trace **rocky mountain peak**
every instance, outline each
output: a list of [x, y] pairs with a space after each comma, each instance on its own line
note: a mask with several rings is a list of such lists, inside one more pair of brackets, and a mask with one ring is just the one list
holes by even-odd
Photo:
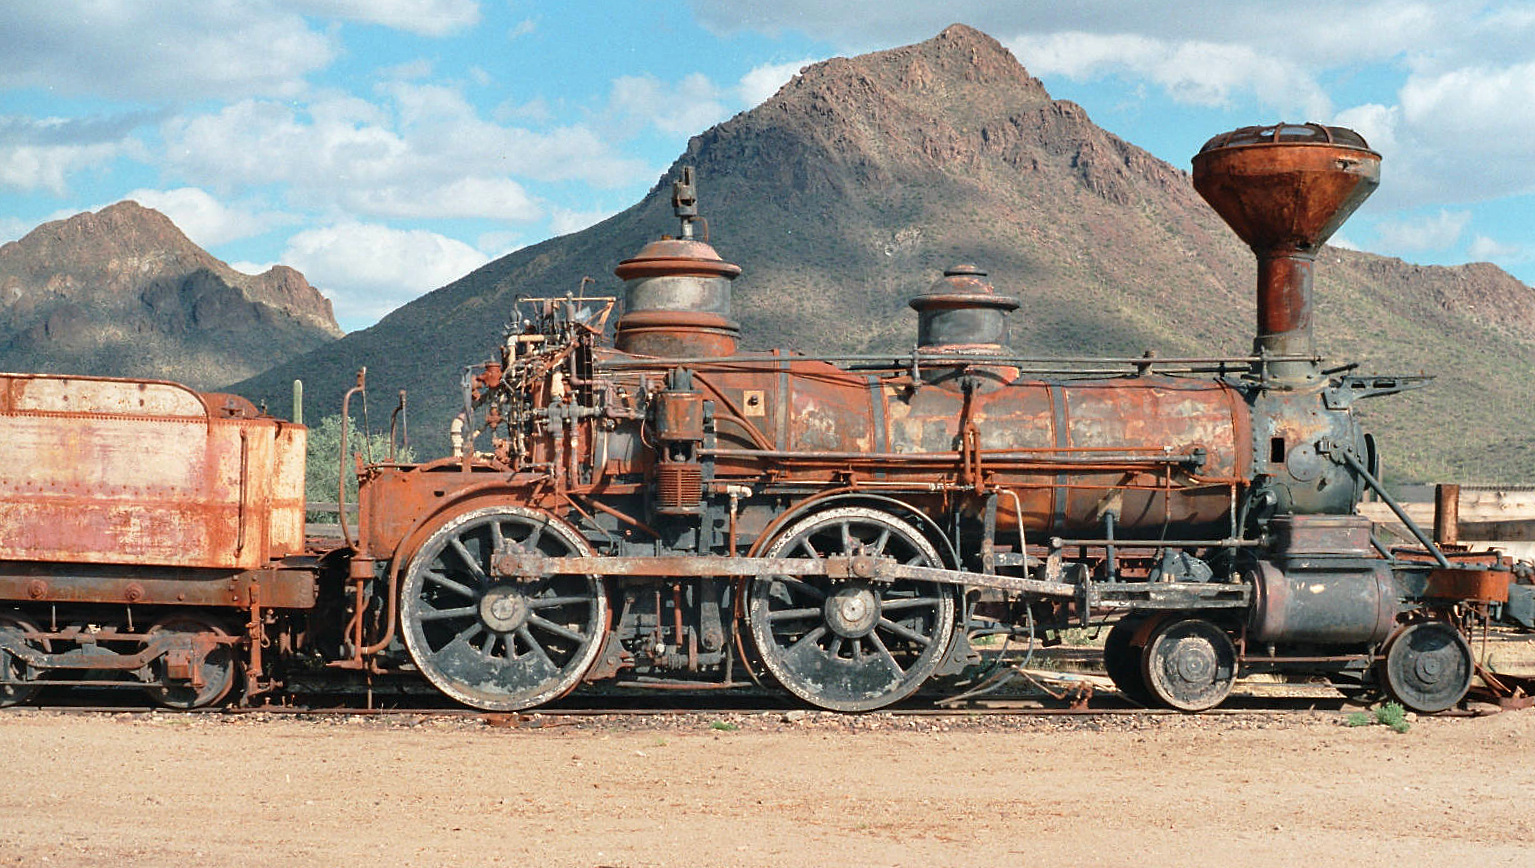
[[249, 374], [341, 336], [330, 304], [298, 271], [278, 265], [259, 275], [241, 274], [191, 241], [165, 214], [128, 200], [98, 210], [41, 225], [20, 240], [0, 246], [0, 366], [7, 370], [136, 376], [179, 380], [195, 386], [215, 386]]

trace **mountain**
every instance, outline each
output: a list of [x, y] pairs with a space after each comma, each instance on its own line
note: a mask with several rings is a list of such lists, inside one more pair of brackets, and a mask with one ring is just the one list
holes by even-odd
[[[515, 295], [564, 295], [594, 276], [598, 293], [621, 294], [611, 268], [662, 232], [676, 232], [668, 201], [671, 180], [683, 165], [696, 166], [701, 209], [720, 255], [746, 269], [734, 286], [744, 348], [784, 347], [810, 352], [905, 350], [915, 342], [915, 317], [905, 303], [954, 263], [980, 264], [998, 289], [1024, 302], [1011, 317], [1011, 345], [1026, 355], [1133, 355], [1153, 347], [1162, 355], [1246, 355], [1254, 332], [1255, 259], [1192, 189], [1189, 175], [1094, 125], [1081, 105], [1053, 99], [1007, 50], [984, 33], [956, 24], [925, 43], [810, 66], [762, 105], [700, 134], [641, 202], [595, 226], [512, 253], [394, 312], [378, 324], [234, 387], [275, 401], [298, 375], [308, 380], [311, 401], [338, 400], [364, 364], [376, 395], [408, 388], [419, 455], [446, 451], [446, 422], [458, 404], [460, 366], [489, 358]], [[1535, 424], [1535, 291], [1493, 266], [1430, 267], [1329, 247], [1317, 266], [1317, 341], [1331, 359], [1361, 362], [1361, 372], [1439, 374], [1431, 388], [1360, 405], [1367, 424], [1378, 434], [1391, 478], [1452, 481], [1535, 478], [1535, 448], [1526, 432]]]
[[202, 389], [247, 377], [341, 337], [329, 303], [299, 272], [281, 265], [255, 277], [237, 272], [190, 241], [164, 214], [127, 200], [100, 210], [41, 225], [20, 240], [0, 245], [0, 370], [73, 373], [177, 380]]

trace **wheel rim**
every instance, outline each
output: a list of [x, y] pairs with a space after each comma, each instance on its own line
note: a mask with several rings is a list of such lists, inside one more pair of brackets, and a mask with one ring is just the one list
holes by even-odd
[[[791, 693], [816, 706], [836, 711], [865, 711], [883, 707], [911, 695], [940, 667], [952, 639], [955, 615], [952, 591], [939, 583], [904, 580], [889, 582], [834, 581], [824, 576], [775, 576], [754, 580], [749, 593], [748, 619], [758, 654], [771, 675]], [[909, 565], [942, 567], [941, 559], [933, 545], [912, 525], [887, 513], [859, 507], [842, 507], [808, 517], [787, 529], [767, 548], [767, 557], [812, 558], [858, 553], [890, 557]]]
[[157, 638], [170, 647], [166, 651], [172, 654], [191, 652], [191, 659], [196, 660], [198, 650], [202, 651], [198, 673], [202, 682], [202, 687], [194, 687], [189, 680], [170, 677], [167, 657], [161, 656], [155, 662], [153, 670], [158, 682], [146, 686], [145, 690], [152, 700], [165, 707], [180, 709], [202, 708], [222, 701], [230, 695], [237, 680], [238, 666], [233, 647], [227, 643], [208, 640], [228, 638], [228, 633], [217, 624], [194, 616], [178, 615], [158, 622], [145, 634], [152, 642]]
[[[38, 632], [34, 624], [17, 617], [0, 614], [0, 639], [10, 644], [22, 644], [35, 649], [48, 651], [47, 642], [28, 641], [23, 638], [27, 632]], [[38, 685], [14, 684], [0, 685], [0, 707], [7, 707], [25, 703], [38, 691]], [[9, 681], [25, 681], [31, 669], [25, 661], [6, 652], [0, 650], [0, 666], [4, 666]]]
[[1169, 707], [1183, 711], [1202, 711], [1216, 706], [1225, 699], [1235, 681], [1237, 669], [1235, 647], [1224, 630], [1203, 619], [1184, 619], [1169, 622], [1153, 631], [1143, 655], [1143, 675], [1146, 688], [1155, 700]]
[[1450, 624], [1435, 621], [1415, 624], [1405, 628], [1390, 642], [1385, 658], [1385, 686], [1390, 696], [1408, 709], [1420, 713], [1433, 713], [1446, 710], [1457, 704], [1469, 690], [1474, 672], [1473, 654], [1469, 645], [1459, 631]]
[[596, 657], [608, 620], [607, 599], [597, 578], [588, 575], [559, 575], [528, 582], [495, 577], [490, 561], [497, 549], [553, 557], [590, 555], [590, 549], [577, 531], [547, 513], [516, 507], [488, 507], [457, 516], [431, 535], [413, 559], [401, 592], [401, 619], [406, 647], [421, 673], [439, 690], [462, 703], [487, 710], [520, 710], [556, 699], [575, 688]]
[[1106, 674], [1126, 698], [1140, 705], [1149, 705], [1152, 699], [1142, 672], [1141, 649], [1130, 644], [1134, 634], [1145, 621], [1139, 617], [1125, 617], [1115, 623], [1106, 637], [1103, 655]]

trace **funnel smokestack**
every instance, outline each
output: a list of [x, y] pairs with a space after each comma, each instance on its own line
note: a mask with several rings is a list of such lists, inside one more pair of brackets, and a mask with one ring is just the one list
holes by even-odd
[[[1315, 255], [1319, 248], [1379, 185], [1380, 155], [1369, 149], [1363, 138], [1351, 130], [1314, 124], [1245, 127], [1212, 138], [1193, 159], [1193, 182], [1197, 191], [1253, 250], [1258, 260], [1256, 355], [1314, 357], [1312, 277]], [[1269, 364], [1269, 373], [1279, 379], [1310, 379], [1317, 375], [1313, 361], [1289, 361]]]

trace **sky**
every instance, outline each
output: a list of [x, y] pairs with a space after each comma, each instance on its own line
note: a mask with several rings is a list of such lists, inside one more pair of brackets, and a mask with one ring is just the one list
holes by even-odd
[[1101, 126], [1181, 168], [1210, 136], [1241, 125], [1310, 120], [1353, 127], [1383, 154], [1382, 186], [1333, 241], [1427, 265], [1491, 260], [1530, 285], [1535, 277], [1535, 2], [1415, 2], [1411, 0], [1076, 0], [878, 0], [565, 0], [9, 0], [0, 14], [0, 241], [17, 239], [41, 223], [131, 199], [168, 214], [193, 241], [245, 272], [291, 264], [331, 299], [344, 330], [363, 329], [394, 308], [523, 246], [584, 228], [638, 201], [697, 133], [765, 100], [807, 63], [922, 41], [959, 21], [1001, 40], [1056, 98], [1076, 101]]

